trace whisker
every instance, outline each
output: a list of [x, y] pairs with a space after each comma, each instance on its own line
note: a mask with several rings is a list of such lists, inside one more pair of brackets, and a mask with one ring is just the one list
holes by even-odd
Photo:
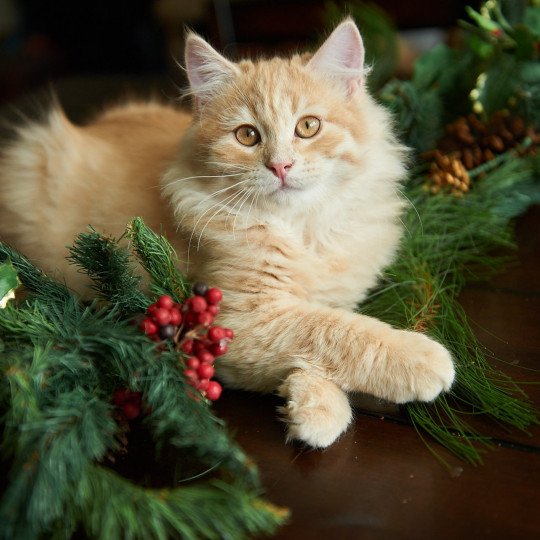
[[[212, 178], [223, 178], [227, 177], [238, 176], [244, 174], [243, 172], [240, 172], [236, 173], [225, 174], [215, 175], [198, 175], [180, 178], [168, 183], [167, 186], [170, 186], [180, 182], [193, 179]], [[160, 186], [156, 186], [154, 187], [158, 187]]]
[[253, 186], [247, 190], [246, 196], [241, 199], [240, 205], [233, 221], [233, 226], [232, 230], [233, 234], [233, 239], [235, 239], [235, 228], [237, 219], [241, 212], [242, 208], [247, 201], [254, 190]]
[[[206, 228], [218, 213], [224, 208], [226, 208], [227, 204], [231, 204], [235, 199], [244, 194], [244, 190], [242, 190], [237, 193], [231, 196], [222, 203], [216, 203], [218, 204], [213, 206], [210, 208], [215, 208], [215, 206], [219, 205], [218, 209], [207, 221], [200, 233], [197, 245], [197, 252], [200, 248], [200, 246], [202, 239], [202, 237]], [[195, 226], [194, 229], [195, 231]]]
[[214, 192], [202, 199], [196, 206], [200, 206], [201, 204], [214, 196], [233, 188], [242, 184], [249, 182], [251, 179], [248, 178], [232, 185], [221, 189]]
[[[233, 200], [237, 197], [239, 193], [243, 193], [241, 192], [230, 195], [226, 197], [224, 201], [219, 201], [202, 212], [196, 222], [193, 226], [188, 245], [188, 261], [189, 259], [189, 253], [191, 245], [197, 226], [206, 214], [211, 211], [219, 205], [218, 211], [229, 202]], [[199, 239], [199, 246], [200, 244], [200, 237]]]
[[255, 170], [251, 167], [235, 163], [230, 163], [214, 161], [204, 161], [205, 164], [214, 165], [226, 168], [237, 169], [243, 171], [252, 171]]
[[[397, 188], [396, 187], [397, 192], [404, 198], [407, 200], [415, 212], [418, 218], [422, 235], [423, 233], [423, 224], [421, 215], [412, 201], [401, 189]], [[400, 218], [400, 220], [406, 229], [408, 230], [404, 222]]]

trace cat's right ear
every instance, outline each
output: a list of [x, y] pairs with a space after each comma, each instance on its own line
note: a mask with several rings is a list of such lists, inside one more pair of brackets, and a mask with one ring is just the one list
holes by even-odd
[[238, 72], [238, 68], [212, 48], [206, 41], [199, 36], [193, 33], [189, 33], [186, 38], [185, 53], [185, 62], [186, 70], [192, 93], [197, 97], [199, 102], [203, 103], [207, 101], [218, 92], [219, 88], [226, 82], [234, 78]]

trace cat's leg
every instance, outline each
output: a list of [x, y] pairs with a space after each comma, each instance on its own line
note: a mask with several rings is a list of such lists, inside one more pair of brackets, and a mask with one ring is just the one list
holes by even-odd
[[242, 308], [241, 301], [235, 306], [245, 313], [249, 313], [249, 317], [238, 317], [238, 313], [224, 313], [226, 324], [234, 328], [237, 336], [232, 345], [231, 355], [223, 360], [221, 372], [225, 381], [235, 386], [260, 391], [274, 391], [293, 369], [300, 368], [329, 380], [345, 391], [359, 391], [397, 403], [403, 403], [416, 400], [432, 401], [443, 391], [449, 390], [454, 379], [454, 366], [449, 352], [439, 343], [420, 333], [396, 329], [374, 318], [340, 309], [325, 307], [288, 296], [264, 300], [258, 296], [257, 303], [251, 301]]
[[347, 396], [344, 391], [334, 383], [317, 374], [314, 370], [295, 369], [287, 376], [278, 389], [278, 394], [286, 400], [285, 406], [279, 408], [282, 418], [287, 424], [287, 440], [295, 439], [303, 441], [316, 448], [325, 448], [331, 444], [346, 430], [352, 419], [352, 411]]

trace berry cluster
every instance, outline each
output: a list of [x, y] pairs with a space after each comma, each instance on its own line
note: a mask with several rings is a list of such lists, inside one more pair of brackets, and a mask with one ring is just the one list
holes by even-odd
[[140, 324], [140, 329], [152, 339], [156, 341], [172, 340], [177, 350], [187, 355], [184, 372], [187, 382], [198, 390], [209, 400], [214, 401], [220, 397], [222, 390], [221, 385], [216, 381], [211, 380], [215, 373], [214, 362], [216, 358], [223, 355], [227, 352], [229, 343], [233, 338], [233, 330], [213, 324], [216, 316], [219, 312], [219, 304], [222, 299], [222, 291], [217, 288], [210, 288], [204, 283], [196, 283], [193, 287], [193, 295], [181, 304], [176, 303], [169, 295], [163, 295], [154, 303], [147, 308], [146, 317]]
[[126, 388], [118, 388], [113, 395], [113, 402], [123, 413], [128, 420], [132, 420], [140, 416], [142, 405], [142, 394], [139, 392], [134, 392]]

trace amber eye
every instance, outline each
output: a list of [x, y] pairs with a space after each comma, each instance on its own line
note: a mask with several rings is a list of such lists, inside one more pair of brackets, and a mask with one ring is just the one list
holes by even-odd
[[297, 124], [295, 130], [296, 135], [302, 138], [311, 138], [319, 132], [321, 125], [321, 121], [317, 118], [313, 116], [306, 116], [301, 119]]
[[236, 138], [242, 145], [249, 146], [253, 146], [260, 141], [260, 135], [256, 128], [252, 126], [248, 125], [243, 125], [236, 129], [235, 134]]

